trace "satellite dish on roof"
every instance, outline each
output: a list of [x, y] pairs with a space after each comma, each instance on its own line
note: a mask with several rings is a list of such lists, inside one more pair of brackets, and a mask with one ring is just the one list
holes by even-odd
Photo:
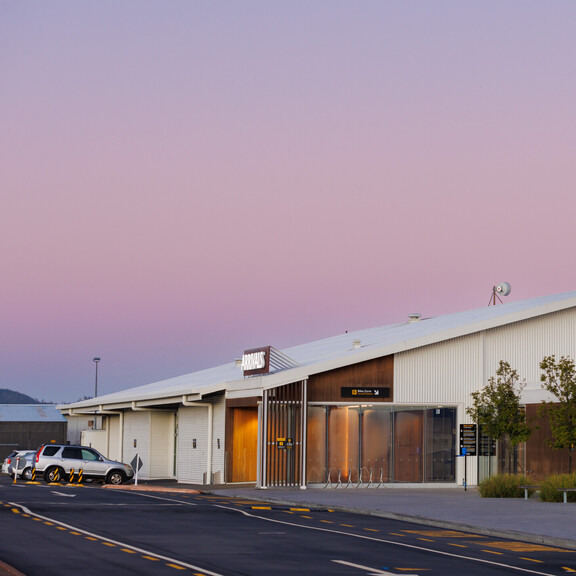
[[511, 287], [510, 283], [506, 282], [501, 282], [503, 283], [499, 283], [496, 287], [496, 291], [500, 294], [504, 296], [506, 296], [510, 293], [511, 289]]
[[500, 295], [505, 296], [509, 295], [511, 291], [511, 287], [510, 283], [506, 282], [502, 282], [497, 285], [493, 286], [492, 293], [489, 303], [489, 305], [496, 305], [496, 300], [497, 298], [502, 304], [502, 300], [500, 299]]

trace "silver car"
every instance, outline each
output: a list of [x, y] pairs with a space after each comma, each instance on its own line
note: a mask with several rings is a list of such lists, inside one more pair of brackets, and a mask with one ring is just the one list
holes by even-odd
[[12, 476], [16, 473], [16, 477], [22, 477], [27, 480], [30, 480], [32, 476], [32, 471], [34, 463], [35, 450], [18, 450], [12, 452], [4, 461], [2, 467], [2, 472]]
[[36, 453], [35, 462], [36, 476], [43, 475], [45, 480], [49, 482], [83, 479], [99, 480], [112, 484], [121, 484], [131, 479], [134, 475], [134, 471], [130, 465], [108, 459], [91, 447], [68, 445], [47, 444], [40, 447]]

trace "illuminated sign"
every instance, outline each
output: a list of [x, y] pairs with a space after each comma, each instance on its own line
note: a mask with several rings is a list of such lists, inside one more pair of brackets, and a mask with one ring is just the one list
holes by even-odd
[[242, 356], [241, 367], [245, 375], [264, 374], [269, 372], [269, 365], [270, 347], [266, 347], [264, 348], [246, 350]]
[[373, 387], [367, 388], [341, 387], [341, 398], [390, 398], [390, 387]]

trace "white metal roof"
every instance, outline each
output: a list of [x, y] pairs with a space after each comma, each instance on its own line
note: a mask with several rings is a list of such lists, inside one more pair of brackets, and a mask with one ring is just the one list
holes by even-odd
[[285, 349], [281, 351], [301, 366], [257, 377], [244, 378], [241, 369], [234, 362], [213, 368], [161, 381], [61, 407], [63, 409], [86, 409], [101, 406], [104, 410], [129, 406], [131, 402], [150, 402], [156, 400], [165, 402], [171, 398], [176, 403], [184, 394], [198, 400], [204, 395], [220, 391], [235, 391], [235, 395], [252, 390], [272, 387], [306, 378], [310, 375], [383, 356], [389, 355], [550, 313], [576, 307], [576, 291], [513, 302], [409, 322], [351, 332]]

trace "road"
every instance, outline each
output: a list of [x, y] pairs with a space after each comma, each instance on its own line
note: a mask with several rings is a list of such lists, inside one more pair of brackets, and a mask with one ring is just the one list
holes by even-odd
[[576, 551], [427, 527], [394, 520], [322, 510], [298, 509], [206, 494], [154, 493], [103, 489], [100, 485], [81, 486], [11, 483], [7, 476], [0, 479], [0, 559], [29, 576], [50, 576], [118, 574], [161, 575], [180, 573], [198, 576], [343, 575], [466, 576], [495, 576], [518, 574], [554, 576], [576, 572]]

